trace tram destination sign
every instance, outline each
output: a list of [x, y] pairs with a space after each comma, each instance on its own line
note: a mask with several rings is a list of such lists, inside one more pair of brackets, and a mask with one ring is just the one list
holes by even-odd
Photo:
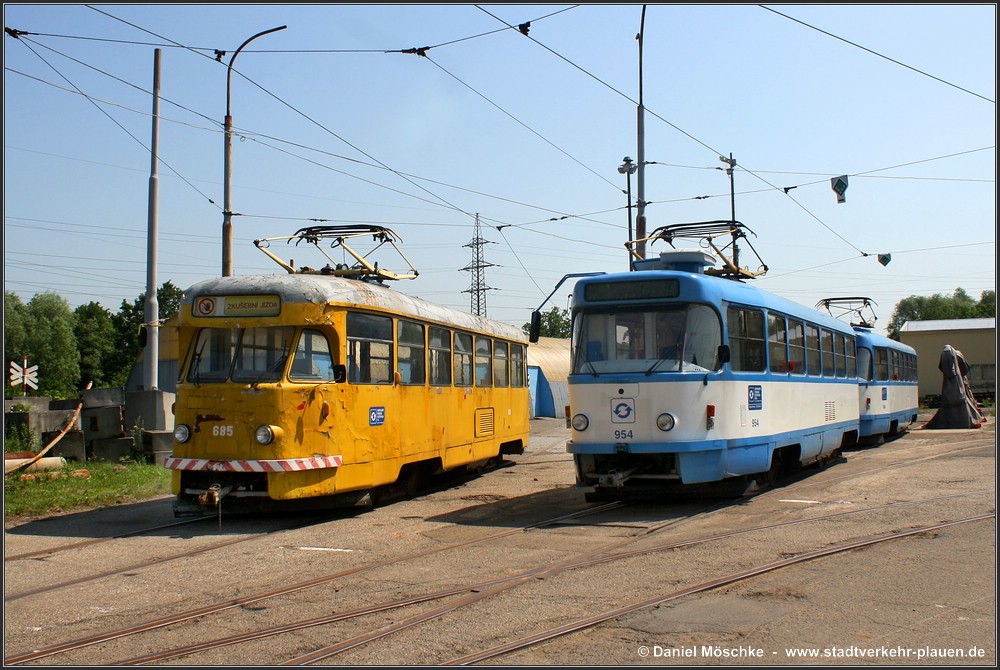
[[635, 280], [612, 282], [598, 282], [585, 285], [584, 297], [588, 301], [600, 302], [609, 301], [671, 298], [679, 296], [679, 282], [675, 279], [650, 279], [648, 280]]
[[193, 305], [193, 314], [197, 317], [231, 317], [238, 316], [242, 317], [257, 316], [263, 317], [280, 315], [281, 305], [280, 297], [276, 295], [241, 295], [239, 296], [200, 296], [195, 299]]

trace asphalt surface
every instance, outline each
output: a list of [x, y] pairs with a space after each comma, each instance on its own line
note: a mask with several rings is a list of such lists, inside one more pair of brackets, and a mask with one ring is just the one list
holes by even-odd
[[[264, 599], [136, 635], [130, 635], [31, 662], [49, 665], [107, 665], [203, 640], [522, 574], [527, 570], [583, 556], [650, 549], [643, 553], [536, 577], [450, 612], [348, 649], [316, 664], [364, 666], [441, 664], [589, 617], [593, 623], [521, 649], [479, 661], [482, 665], [996, 665], [996, 424], [965, 431], [914, 431], [878, 447], [847, 451], [838, 463], [805, 471], [779, 486], [740, 500], [664, 500], [624, 506], [538, 528], [525, 527], [563, 514], [596, 508], [576, 486], [562, 419], [535, 419], [527, 452], [482, 475], [448, 482], [413, 497], [363, 511], [342, 511], [315, 518], [211, 518], [126, 538], [129, 531], [174, 523], [170, 498], [5, 525], [5, 657], [199, 608], [225, 603], [345, 571], [354, 573], [290, 595]], [[447, 601], [438, 600], [164, 661], [176, 665], [273, 665], [414, 616]], [[710, 581], [805, 555], [900, 532], [912, 535], [784, 566], [714, 587]], [[307, 522], [300, 529], [276, 530], [297, 521]], [[73, 548], [15, 558], [72, 544]]]

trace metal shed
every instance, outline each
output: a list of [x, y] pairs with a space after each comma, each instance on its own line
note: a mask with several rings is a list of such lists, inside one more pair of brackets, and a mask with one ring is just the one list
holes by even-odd
[[920, 398], [933, 398], [941, 395], [942, 373], [939, 369], [940, 358], [945, 345], [950, 345], [961, 353], [970, 366], [969, 380], [974, 394], [979, 398], [995, 398], [996, 382], [995, 372], [997, 347], [995, 318], [974, 318], [941, 320], [907, 321], [900, 329], [900, 341], [916, 349], [918, 358], [918, 391]]
[[568, 403], [568, 393], [567, 380], [570, 368], [570, 339], [540, 337], [537, 343], [528, 344], [527, 355], [532, 417], [549, 417], [560, 418], [564, 416], [564, 408]]

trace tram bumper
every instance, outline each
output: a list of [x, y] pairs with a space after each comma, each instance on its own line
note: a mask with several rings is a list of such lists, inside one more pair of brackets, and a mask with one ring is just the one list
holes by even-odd
[[727, 440], [663, 443], [586, 443], [567, 441], [566, 450], [574, 456], [578, 486], [620, 487], [642, 481], [648, 484], [697, 484], [711, 482], [760, 470], [758, 447], [733, 449]]

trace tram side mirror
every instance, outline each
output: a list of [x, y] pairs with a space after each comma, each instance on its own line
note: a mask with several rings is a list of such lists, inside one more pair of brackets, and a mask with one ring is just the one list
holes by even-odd
[[727, 363], [731, 361], [731, 351], [729, 345], [720, 345], [718, 349], [718, 358], [720, 365]]
[[538, 343], [541, 325], [541, 312], [536, 310], [531, 313], [531, 317], [529, 331], [529, 342], [534, 343]]
[[347, 369], [345, 365], [339, 364], [333, 366], [333, 381], [336, 383], [342, 383], [346, 381], [347, 375]]

